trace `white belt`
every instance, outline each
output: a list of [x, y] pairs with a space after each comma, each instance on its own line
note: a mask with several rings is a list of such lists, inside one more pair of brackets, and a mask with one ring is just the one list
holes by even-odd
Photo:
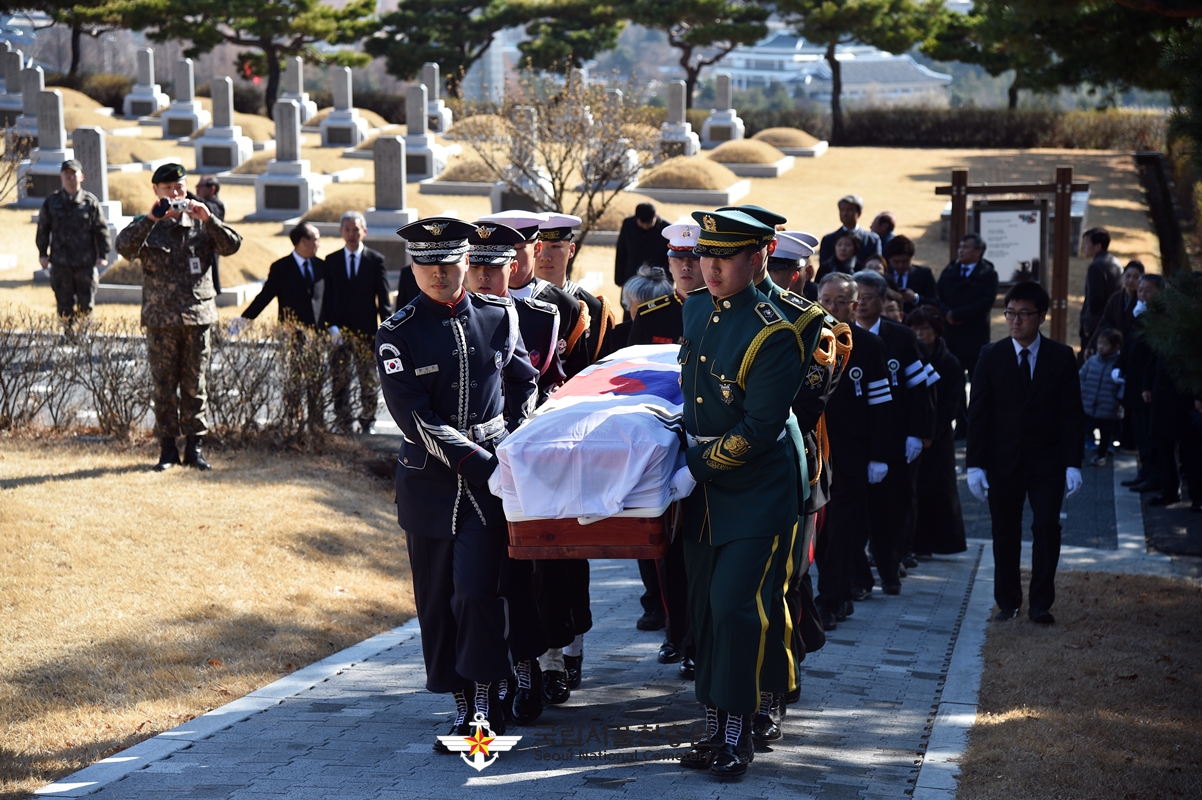
[[478, 425], [472, 426], [466, 430], [460, 431], [465, 437], [476, 443], [482, 443], [494, 438], [505, 431], [505, 420], [503, 415], [498, 415], [492, 419]]
[[[686, 434], [690, 444], [694, 446], [699, 444], [711, 442], [721, 438], [720, 436], [700, 436], [692, 434]], [[781, 433], [775, 439], [779, 441], [786, 437], [786, 429], [782, 429]]]

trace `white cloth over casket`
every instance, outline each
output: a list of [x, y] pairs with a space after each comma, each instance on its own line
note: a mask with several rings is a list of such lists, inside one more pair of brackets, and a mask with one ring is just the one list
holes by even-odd
[[553, 394], [529, 421], [503, 441], [496, 452], [500, 463], [503, 505], [508, 519], [606, 517], [634, 508], [663, 509], [670, 501], [670, 483], [681, 451], [682, 409], [679, 387], [678, 345], [646, 345], [626, 348], [581, 372]]

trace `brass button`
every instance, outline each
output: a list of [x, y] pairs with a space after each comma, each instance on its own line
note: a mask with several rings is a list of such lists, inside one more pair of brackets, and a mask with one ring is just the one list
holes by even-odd
[[697, 397], [696, 401], [698, 404], [702, 404], [704, 401], [702, 397]]
[[712, 318], [712, 322], [716, 323], [719, 322], [720, 318], [719, 316], [715, 316]]
[[720, 376], [721, 381], [722, 380], [725, 380], [725, 376], [724, 374]]
[[703, 356], [700, 356], [700, 361], [704, 363], [705, 362], [707, 361], [707, 357], [705, 355], [701, 355]]
[[727, 301], [723, 301], [723, 307], [728, 309], [732, 306], [729, 300], [725, 300]]

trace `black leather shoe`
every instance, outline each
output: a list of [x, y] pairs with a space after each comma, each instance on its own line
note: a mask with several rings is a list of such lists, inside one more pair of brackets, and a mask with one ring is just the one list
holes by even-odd
[[1002, 608], [994, 618], [994, 621], [1002, 622], [1014, 619], [1017, 615], [1017, 609], [1006, 609]]
[[836, 621], [843, 621], [854, 614], [854, 602], [850, 600], [847, 600], [842, 603], [840, 608], [835, 615]]
[[670, 664], [679, 662], [682, 658], [679, 652], [670, 642], [664, 642], [659, 651], [657, 659], [660, 664]]
[[[472, 708], [465, 692], [460, 691], [452, 693], [456, 704], [456, 719], [447, 735], [453, 737], [470, 737], [474, 732], [468, 720]], [[452, 751], [440, 741], [436, 739], [432, 749], [437, 753], [449, 755]]]
[[899, 563], [898, 570], [898, 578], [904, 578], [908, 577], [908, 571], [904, 566]]
[[795, 704], [801, 700], [801, 688], [799, 684], [797, 688], [788, 692], [784, 696], [785, 704]]
[[1120, 482], [1121, 485], [1125, 487], [1130, 487], [1144, 482], [1146, 479], [1142, 477], [1136, 476], [1135, 478], [1127, 479]]
[[161, 450], [158, 462], [154, 468], [157, 471], [165, 471], [180, 464], [180, 454], [174, 438], [161, 438]]
[[819, 615], [824, 631], [828, 632], [836, 630], [837, 626], [836, 618], [833, 612], [825, 606], [819, 607]]
[[647, 611], [636, 622], [636, 629], [643, 631], [655, 631], [664, 629], [666, 624], [665, 616], [662, 612], [658, 612]]
[[512, 691], [510, 717], [516, 724], [523, 725], [530, 724], [539, 718], [544, 709], [543, 678], [537, 662], [531, 660], [518, 663]]
[[684, 680], [695, 680], [695, 662], [693, 658], [689, 657], [683, 657], [680, 662], [678, 669], [679, 677]]
[[767, 713], [758, 713], [753, 716], [751, 734], [754, 747], [760, 748], [783, 739], [783, 732], [782, 727], [785, 706], [783, 694], [775, 694], [772, 698], [771, 704]]
[[[751, 721], [749, 716], [729, 717], [726, 726], [727, 735], [715, 750], [713, 760], [709, 768], [710, 774], [720, 778], [738, 778], [745, 774], [754, 756], [754, 748], [751, 738]], [[735, 745], [728, 742], [732, 724], [738, 724], [740, 728]], [[731, 722], [738, 719], [737, 723]]]
[[883, 584], [883, 592], [887, 595], [899, 595], [901, 590], [901, 585], [899, 581], [898, 583]]
[[543, 683], [542, 695], [545, 702], [552, 705], [558, 705], [566, 702], [570, 697], [570, 691], [567, 685], [567, 677], [565, 672], [554, 670], [549, 670], [542, 673]]
[[852, 601], [864, 601], [870, 599], [872, 595], [872, 588], [853, 588], [852, 593]]
[[679, 766], [690, 769], [708, 769], [713, 760], [714, 753], [724, 733], [725, 714], [711, 707], [707, 707], [707, 714], [717, 714], [717, 726], [713, 733], [694, 743], [690, 750], [686, 751], [679, 760]]
[[187, 437], [183, 461], [184, 465], [203, 471], [207, 471], [212, 469], [211, 465], [204, 459], [201, 449], [201, 438], [196, 436]]
[[1141, 493], [1148, 492], [1161, 492], [1161, 487], [1159, 483], [1145, 480], [1129, 487], [1129, 491]]
[[564, 655], [564, 660], [566, 672], [566, 681], [568, 689], [575, 689], [580, 686], [582, 678], [582, 666], [583, 656], [572, 656]]
[[918, 561], [913, 554], [911, 554], [902, 559], [901, 562], [902, 566], [908, 569], [915, 569], [918, 565]]
[[1050, 625], [1054, 623], [1054, 618], [1050, 611], [1042, 610], [1032, 610], [1029, 614], [1030, 620], [1034, 623], [1042, 625]]
[[1167, 495], [1162, 493], [1154, 496], [1147, 501], [1149, 505], [1156, 506], [1167, 506], [1179, 502], [1180, 498], [1179, 495]]

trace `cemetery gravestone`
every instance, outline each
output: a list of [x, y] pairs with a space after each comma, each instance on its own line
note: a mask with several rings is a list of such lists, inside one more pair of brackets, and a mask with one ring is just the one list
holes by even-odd
[[24, 104], [22, 92], [22, 73], [24, 69], [24, 57], [21, 50], [2, 53], [7, 89], [4, 95], [0, 97], [0, 124], [7, 126], [13, 126], [16, 120], [24, 111]]
[[279, 95], [279, 100], [291, 100], [297, 102], [300, 112], [300, 119], [302, 126], [317, 115], [316, 103], [311, 100], [303, 88], [303, 60], [297, 56], [286, 58], [284, 80], [284, 92]]
[[444, 148], [436, 143], [434, 135], [429, 133], [427, 111], [427, 87], [423, 85], [409, 86], [406, 99], [406, 115], [408, 127], [408, 133], [405, 138], [406, 152], [406, 176], [408, 181], [419, 181], [434, 178], [445, 169], [447, 156]]
[[378, 233], [369, 236], [372, 242], [371, 246], [383, 253], [390, 268], [397, 268], [409, 262], [407, 250], [404, 241], [393, 235], [395, 230], [417, 220], [418, 211], [406, 207], [406, 147], [403, 138], [396, 136], [382, 136], [377, 139], [373, 147], [373, 156], [375, 168], [375, 205], [366, 210], [365, 217], [369, 231], [386, 231], [385, 235], [377, 239]]
[[434, 62], [426, 62], [422, 68], [422, 84], [427, 88], [427, 105], [428, 127], [429, 131], [439, 134], [444, 134], [452, 127], [453, 115], [451, 110], [445, 106], [445, 102], [440, 98], [441, 88], [440, 66]]
[[716, 76], [716, 104], [703, 124], [701, 136], [702, 146], [708, 149], [727, 141], [740, 140], [745, 138], [745, 127], [744, 123], [733, 108], [733, 88], [731, 76], [726, 73], [721, 73]]
[[276, 103], [273, 116], [276, 124], [276, 158], [268, 162], [267, 172], [257, 177], [255, 182], [256, 200], [256, 212], [252, 219], [290, 219], [299, 217], [324, 199], [324, 178], [311, 172], [309, 161], [301, 159], [301, 106], [294, 100], [281, 100]]
[[250, 158], [253, 152], [253, 144], [249, 137], [243, 136], [241, 127], [233, 124], [233, 94], [232, 81], [228, 76], [212, 80], [213, 125], [206, 129], [201, 136], [194, 140], [197, 168], [199, 172], [217, 172], [232, 169]]
[[137, 81], [125, 98], [123, 104], [123, 113], [126, 118], [149, 117], [161, 109], [168, 107], [170, 102], [167, 96], [154, 81], [154, 54], [151, 48], [143, 48], [137, 52]]
[[129, 220], [123, 216], [121, 202], [109, 200], [108, 192], [106, 144], [106, 133], [98, 127], [80, 126], [73, 131], [73, 149], [76, 159], [80, 162], [83, 175], [83, 188], [97, 197], [109, 226], [113, 248], [108, 255], [109, 265], [115, 264], [117, 256], [115, 246], [117, 233], [125, 227]]
[[358, 112], [353, 106], [353, 93], [351, 69], [344, 67], [331, 70], [331, 77], [334, 99], [334, 108], [319, 126], [323, 147], [335, 147], [352, 148], [357, 146], [367, 138], [368, 130], [368, 122], [359, 116]]
[[21, 72], [21, 77], [23, 112], [14, 122], [17, 135], [28, 138], [31, 146], [36, 148], [38, 135], [37, 112], [38, 100], [41, 92], [45, 89], [44, 82], [44, 74], [41, 67], [32, 67]]
[[691, 126], [686, 120], [685, 94], [686, 85], [683, 80], [668, 82], [667, 121], [661, 126], [660, 145], [661, 155], [665, 158], [696, 155], [700, 150], [700, 141], [698, 135], [692, 131]]
[[191, 59], [185, 58], [176, 62], [175, 71], [175, 99], [167, 110], [161, 115], [163, 132], [163, 138], [186, 138], [210, 123], [211, 117], [195, 97], [194, 76], [194, 66]]
[[39, 95], [37, 108], [38, 114], [39, 146], [31, 154], [31, 162], [22, 165], [18, 171], [18, 206], [39, 207], [46, 197], [61, 187], [60, 173], [62, 162], [74, 158], [73, 149], [66, 147], [62, 94], [57, 91], [42, 91]]

